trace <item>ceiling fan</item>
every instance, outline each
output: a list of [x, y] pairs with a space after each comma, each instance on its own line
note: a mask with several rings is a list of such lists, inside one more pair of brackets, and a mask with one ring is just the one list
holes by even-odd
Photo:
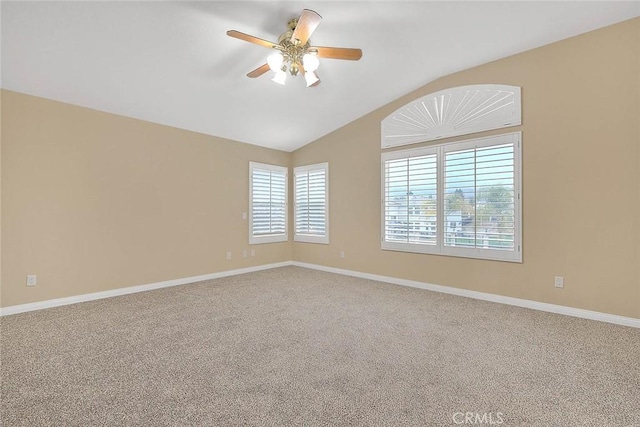
[[309, 39], [319, 24], [322, 18], [317, 12], [308, 9], [304, 9], [300, 17], [289, 20], [288, 25], [289, 30], [280, 35], [277, 43], [272, 42], [234, 30], [227, 31], [228, 36], [277, 50], [267, 58], [267, 63], [248, 73], [247, 77], [256, 78], [271, 70], [275, 72], [273, 81], [280, 84], [285, 84], [287, 70], [293, 76], [303, 73], [308, 87], [313, 87], [319, 84], [320, 80], [316, 72], [319, 65], [319, 58], [325, 58], [351, 60], [359, 60], [362, 56], [362, 49], [332, 47], [312, 46]]

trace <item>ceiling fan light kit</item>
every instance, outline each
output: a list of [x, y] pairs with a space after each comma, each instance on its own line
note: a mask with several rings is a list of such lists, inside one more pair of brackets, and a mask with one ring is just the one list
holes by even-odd
[[276, 71], [274, 76], [271, 80], [279, 84], [284, 85], [286, 84], [286, 72], [282, 70], [278, 71]]
[[269, 67], [272, 71], [276, 72], [280, 71], [284, 61], [284, 57], [281, 53], [277, 52], [268, 56], [267, 61]]
[[293, 18], [287, 23], [289, 30], [279, 36], [278, 43], [275, 43], [233, 30], [226, 31], [228, 36], [277, 50], [278, 51], [268, 56], [267, 63], [250, 72], [246, 75], [251, 78], [256, 78], [270, 70], [274, 72], [272, 81], [284, 85], [287, 77], [287, 70], [293, 78], [302, 72], [308, 87], [315, 87], [321, 82], [316, 72], [320, 64], [319, 58], [324, 58], [354, 60], [359, 60], [362, 55], [361, 49], [311, 46], [309, 38], [320, 23], [321, 16], [313, 10], [304, 9], [299, 19]]
[[317, 86], [318, 83], [319, 85], [320, 80], [316, 73], [313, 71], [307, 71], [305, 74], [305, 80], [307, 84], [307, 87], [312, 87]]
[[318, 54], [313, 55], [308, 53], [303, 56], [303, 63], [304, 69], [308, 72], [312, 72], [316, 71], [319, 66], [319, 60], [316, 55]]

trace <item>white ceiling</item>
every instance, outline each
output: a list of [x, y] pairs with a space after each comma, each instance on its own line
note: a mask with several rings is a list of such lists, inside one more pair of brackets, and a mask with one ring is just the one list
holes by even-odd
[[[439, 77], [640, 15], [640, 2], [505, 2], [307, 1], [152, 2], [1, 2], [1, 84], [3, 88], [100, 110], [290, 152]], [[270, 73], [256, 79], [246, 78], [246, 73], [264, 63], [270, 50], [226, 36], [226, 30], [233, 29], [273, 41], [285, 30], [287, 20], [300, 14], [303, 8], [313, 9], [324, 17], [311, 40], [314, 45], [362, 48], [364, 57], [358, 62], [324, 59], [318, 71], [323, 83], [315, 88], [306, 88], [302, 77], [289, 78], [286, 87], [272, 83]]]

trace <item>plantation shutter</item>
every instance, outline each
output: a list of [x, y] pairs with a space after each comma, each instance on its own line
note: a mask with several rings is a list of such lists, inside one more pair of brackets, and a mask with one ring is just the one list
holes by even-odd
[[520, 149], [521, 133], [511, 133], [410, 150], [394, 151], [382, 154], [382, 249], [400, 251], [437, 254], [473, 258], [521, 262], [521, 214]]
[[295, 203], [295, 233], [294, 240], [299, 241], [322, 243], [328, 243], [328, 163], [299, 167], [294, 169]]
[[393, 246], [398, 244], [437, 245], [437, 156], [434, 149], [415, 151], [412, 156], [405, 155], [399, 158], [394, 158], [392, 153], [384, 162], [384, 204], [383, 247], [390, 249], [404, 250], [401, 246]]
[[516, 204], [517, 194], [515, 188], [515, 148], [514, 143], [470, 147], [445, 152], [444, 190], [445, 194], [445, 212], [444, 245], [450, 247], [476, 248], [507, 251], [514, 251], [516, 230]]
[[276, 166], [253, 163], [250, 164], [251, 174], [251, 210], [250, 243], [262, 243], [286, 240], [287, 224], [287, 168]]

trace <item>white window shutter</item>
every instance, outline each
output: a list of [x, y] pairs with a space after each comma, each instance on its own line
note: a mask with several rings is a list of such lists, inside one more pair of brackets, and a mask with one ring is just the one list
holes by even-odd
[[381, 121], [381, 148], [385, 148], [418, 143], [512, 126], [521, 125], [521, 88], [516, 86], [489, 84], [481, 84], [451, 88], [426, 95], [407, 104], [392, 113]]
[[462, 247], [509, 251], [513, 251], [515, 247], [515, 225], [516, 203], [514, 142], [484, 147], [475, 147], [445, 152], [445, 210], [447, 214], [444, 245], [450, 247]]
[[421, 250], [417, 246], [435, 246], [437, 242], [438, 223], [437, 202], [438, 197], [437, 188], [437, 155], [434, 149], [413, 150], [409, 155], [403, 154], [397, 159], [397, 154], [391, 153], [383, 163], [384, 196], [383, 247], [387, 249], [401, 249], [403, 244], [418, 245], [414, 247], [417, 251], [428, 251], [427, 247]]
[[383, 194], [382, 249], [412, 252], [417, 252], [476, 258], [521, 262], [521, 215], [520, 132], [450, 143], [420, 149], [396, 151], [382, 154], [382, 190]]
[[269, 165], [251, 162], [250, 167], [250, 244], [287, 241], [287, 167]]
[[318, 164], [294, 168], [295, 204], [295, 216], [294, 239], [296, 241], [314, 243], [328, 243], [328, 163]]

